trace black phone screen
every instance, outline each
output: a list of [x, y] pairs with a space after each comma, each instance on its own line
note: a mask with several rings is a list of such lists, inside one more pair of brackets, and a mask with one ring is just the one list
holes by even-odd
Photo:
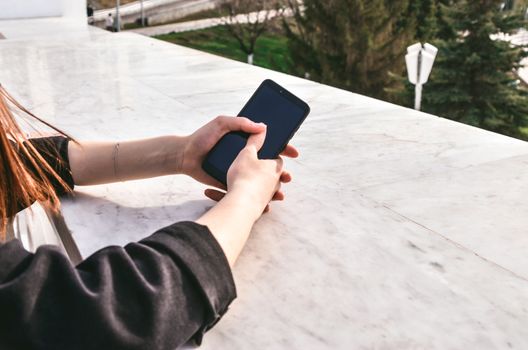
[[[261, 122], [267, 125], [267, 132], [265, 142], [259, 153], [259, 159], [275, 159], [280, 153], [305, 118], [309, 111], [309, 107], [296, 97], [275, 83], [268, 80], [261, 85], [239, 114], [256, 122]], [[230, 166], [240, 151], [246, 145], [248, 134], [236, 132], [225, 135], [210, 152], [203, 168], [220, 181], [225, 183], [225, 176]]]

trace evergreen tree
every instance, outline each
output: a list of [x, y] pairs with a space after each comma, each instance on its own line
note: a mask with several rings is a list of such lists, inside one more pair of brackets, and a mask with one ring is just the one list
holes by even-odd
[[411, 0], [409, 4], [408, 18], [415, 22], [414, 24], [416, 28], [414, 40], [422, 43], [430, 41], [436, 37], [438, 29], [437, 6], [440, 0]]
[[303, 0], [303, 11], [298, 6], [298, 1], [291, 0], [290, 5], [294, 10], [295, 24], [285, 22], [285, 28], [289, 39], [289, 46], [292, 59], [295, 63], [294, 67], [299, 75], [307, 73], [315, 80], [363, 94], [380, 98], [386, 98], [387, 94], [385, 89], [390, 83], [389, 71], [400, 75], [404, 68], [403, 56], [407, 45], [415, 34], [408, 23], [409, 0], [394, 1], [390, 0]]
[[522, 58], [528, 55], [522, 47], [512, 46], [509, 42], [497, 39], [497, 35], [510, 34], [522, 27], [523, 23], [520, 16], [499, 11], [502, 0], [467, 0], [458, 2], [450, 7], [441, 7], [445, 13], [447, 22], [451, 27], [455, 35], [453, 38], [436, 42], [439, 49], [437, 60], [428, 84], [425, 86], [423, 104], [424, 110], [434, 114], [515, 137], [526, 138], [519, 128], [528, 125], [528, 91], [520, 85], [515, 72], [519, 68]]
[[436, 39], [447, 40], [456, 39], [457, 33], [455, 29], [449, 22], [447, 13], [452, 6], [456, 6], [461, 0], [436, 0], [436, 11], [435, 16], [436, 20], [437, 28], [434, 38]]

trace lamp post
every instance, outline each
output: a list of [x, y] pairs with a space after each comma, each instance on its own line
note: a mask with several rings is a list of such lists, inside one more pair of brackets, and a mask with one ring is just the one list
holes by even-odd
[[421, 107], [422, 91], [423, 85], [427, 82], [435, 60], [438, 50], [435, 46], [426, 43], [422, 46], [420, 42], [407, 47], [407, 54], [405, 57], [409, 81], [415, 85], [415, 109], [420, 111]]
[[119, 32], [121, 27], [120, 15], [119, 11], [120, 5], [120, 0], [116, 0], [116, 31]]
[[141, 26], [143, 27], [145, 26], [145, 22], [144, 7], [143, 0], [140, 0], [141, 12]]

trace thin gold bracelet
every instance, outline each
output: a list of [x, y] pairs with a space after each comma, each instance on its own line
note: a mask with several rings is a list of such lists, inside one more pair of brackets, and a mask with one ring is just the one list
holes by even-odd
[[114, 172], [114, 176], [118, 182], [120, 179], [118, 175], [118, 160], [119, 144], [120, 146], [119, 142], [115, 144], [114, 148], [113, 157]]

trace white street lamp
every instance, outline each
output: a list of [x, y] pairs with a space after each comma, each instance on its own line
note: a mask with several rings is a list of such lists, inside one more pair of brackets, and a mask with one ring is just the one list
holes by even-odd
[[144, 7], [143, 0], [140, 0], [141, 12], [141, 26], [143, 27], [145, 26], [145, 22]]
[[436, 47], [427, 43], [423, 45], [420, 42], [407, 47], [407, 54], [405, 57], [409, 81], [415, 85], [415, 109], [419, 111], [421, 107], [422, 89], [423, 85], [427, 82], [435, 60], [438, 50]]
[[116, 31], [119, 32], [121, 28], [119, 8], [120, 8], [120, 0], [116, 0]]

